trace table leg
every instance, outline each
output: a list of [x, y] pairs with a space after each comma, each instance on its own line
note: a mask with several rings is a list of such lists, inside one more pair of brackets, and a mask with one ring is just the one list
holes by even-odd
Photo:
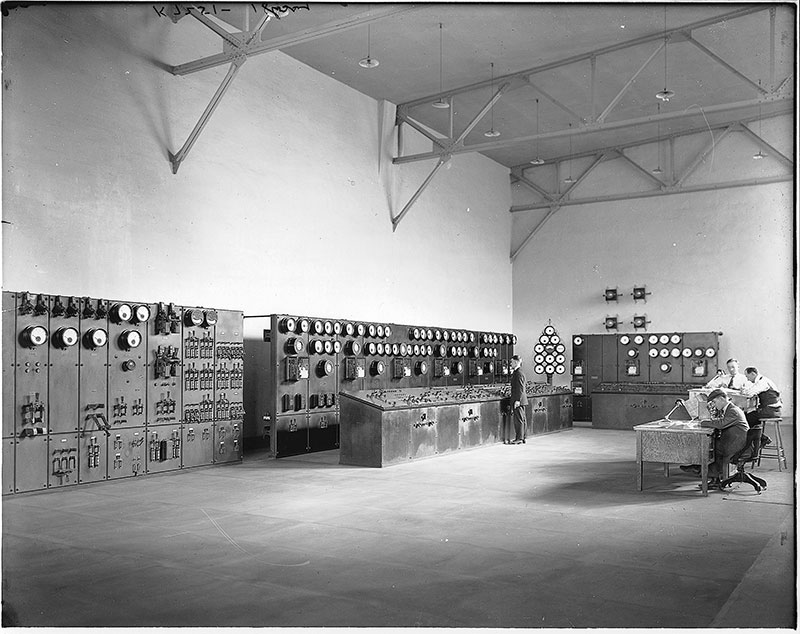
[[708, 483], [707, 479], [708, 473], [708, 453], [709, 449], [708, 436], [704, 435], [701, 441], [701, 486], [703, 495], [708, 497]]
[[663, 465], [664, 471], [664, 475], [667, 479], [668, 478], [670, 477], [669, 468], [669, 464], [671, 464], [666, 462]]
[[637, 441], [637, 456], [636, 460], [637, 464], [637, 486], [639, 491], [642, 491], [643, 487], [643, 473], [642, 450], [642, 432], [638, 431], [636, 435]]

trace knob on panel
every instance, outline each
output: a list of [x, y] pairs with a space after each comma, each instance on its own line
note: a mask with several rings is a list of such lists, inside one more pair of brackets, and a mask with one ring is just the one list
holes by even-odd
[[48, 338], [48, 331], [44, 326], [36, 325], [26, 327], [21, 333], [20, 338], [21, 344], [26, 347], [37, 347], [47, 342]]

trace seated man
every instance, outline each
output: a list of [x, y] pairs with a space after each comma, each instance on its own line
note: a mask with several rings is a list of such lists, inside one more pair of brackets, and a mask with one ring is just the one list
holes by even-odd
[[730, 461], [731, 457], [745, 448], [748, 429], [748, 423], [742, 410], [731, 402], [725, 392], [720, 389], [715, 389], [708, 396], [708, 401], [711, 411], [715, 411], [716, 416], [710, 420], [701, 420], [700, 425], [704, 427], [712, 427], [719, 430], [719, 436], [715, 443], [714, 450], [715, 460], [709, 467], [709, 485], [718, 485], [726, 464]]
[[717, 375], [708, 382], [704, 387], [711, 389], [717, 388], [742, 389], [748, 382], [747, 378], [744, 374], [739, 372], [739, 364], [738, 360], [734, 358], [729, 358], [726, 363], [726, 367], [728, 372], [726, 375], [722, 370], [718, 371]]
[[[765, 418], [780, 417], [782, 404], [780, 394], [772, 381], [760, 374], [756, 367], [746, 367], [745, 372], [749, 382], [742, 390], [742, 394], [749, 397], [758, 396], [758, 408], [746, 414], [746, 418], [751, 427], [758, 425], [760, 419]], [[762, 434], [762, 444], [768, 444], [772, 441]]]

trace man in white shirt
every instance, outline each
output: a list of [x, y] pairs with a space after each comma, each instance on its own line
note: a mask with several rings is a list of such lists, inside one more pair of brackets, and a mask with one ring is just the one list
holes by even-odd
[[[747, 385], [742, 389], [742, 394], [748, 397], [758, 396], [758, 408], [745, 414], [751, 428], [755, 428], [763, 418], [780, 417], [782, 404], [779, 391], [773, 382], [765, 376], [761, 375], [756, 367], [748, 367], [744, 370], [748, 380]], [[762, 434], [762, 444], [769, 444], [772, 440]]]
[[738, 360], [734, 358], [729, 358], [726, 363], [728, 374], [723, 373], [720, 369], [717, 375], [708, 382], [704, 387], [711, 389], [723, 388], [740, 390], [746, 386], [748, 382], [747, 378], [744, 374], [739, 372], [739, 364]]

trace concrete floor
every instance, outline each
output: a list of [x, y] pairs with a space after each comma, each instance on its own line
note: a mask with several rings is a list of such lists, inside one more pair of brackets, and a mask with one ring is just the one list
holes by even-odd
[[[696, 478], [676, 470], [667, 481], [659, 464], [646, 465], [644, 492], [635, 490], [635, 432], [580, 428], [530, 439], [525, 446], [497, 445], [382, 469], [339, 466], [337, 451], [271, 461], [262, 454], [248, 454], [243, 463], [3, 498], [3, 615], [24, 626], [283, 626], [572, 627], [795, 627], [794, 471], [779, 473], [773, 459], [757, 470], [770, 484], [760, 496], [750, 486], [701, 496]], [[785, 426], [784, 437], [790, 445], [792, 427]]]

